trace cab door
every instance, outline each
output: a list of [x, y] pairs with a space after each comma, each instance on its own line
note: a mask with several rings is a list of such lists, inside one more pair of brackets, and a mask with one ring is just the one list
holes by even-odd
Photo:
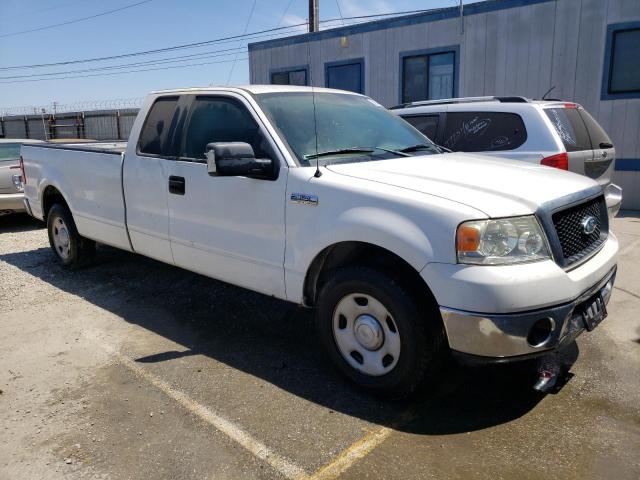
[[[184, 130], [180, 156], [171, 166], [171, 179], [175, 184], [168, 197], [171, 248], [176, 265], [215, 278], [257, 291], [284, 298], [285, 200], [288, 169], [275, 144], [248, 102], [241, 95], [230, 94], [193, 96]], [[206, 145], [215, 142], [245, 142], [252, 145], [256, 158], [270, 158], [275, 161], [278, 174], [275, 180], [257, 179], [239, 176], [213, 176], [208, 174], [205, 156]]]
[[147, 117], [138, 131], [135, 127], [130, 138], [139, 138], [137, 145], [128, 145], [123, 168], [123, 186], [126, 204], [127, 225], [133, 249], [137, 253], [168, 263], [173, 263], [169, 235], [168, 193], [170, 172], [177, 155], [176, 133], [185, 112], [183, 101], [179, 96], [158, 97], [149, 110]]

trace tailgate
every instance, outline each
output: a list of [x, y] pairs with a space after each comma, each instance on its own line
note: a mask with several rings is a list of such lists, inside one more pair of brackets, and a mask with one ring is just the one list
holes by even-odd
[[0, 161], [0, 194], [7, 194], [18, 193], [13, 183], [12, 176], [20, 173], [19, 166], [17, 159], [16, 161]]

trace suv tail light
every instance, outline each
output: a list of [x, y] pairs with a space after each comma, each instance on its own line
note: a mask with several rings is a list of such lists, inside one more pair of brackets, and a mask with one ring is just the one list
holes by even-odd
[[540, 164], [547, 166], [561, 169], [568, 170], [568, 154], [565, 152], [559, 154], [543, 158]]
[[24, 167], [24, 163], [22, 155], [20, 155], [19, 160], [19, 166], [21, 174], [21, 180], [23, 185], [26, 185], [26, 175]]

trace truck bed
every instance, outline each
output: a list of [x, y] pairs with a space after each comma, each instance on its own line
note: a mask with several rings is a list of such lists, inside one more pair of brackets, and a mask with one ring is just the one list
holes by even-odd
[[125, 152], [127, 146], [127, 142], [97, 142], [77, 143], [72, 143], [41, 144], [37, 145], [42, 148], [46, 148], [78, 151], [100, 153], [109, 153], [120, 154]]
[[82, 236], [124, 249], [130, 250], [125, 223], [125, 206], [122, 189], [122, 176], [123, 154], [127, 142], [103, 142], [105, 143], [24, 145], [21, 150], [26, 175], [25, 196], [33, 216], [45, 220], [46, 199], [51, 193], [60, 192], [73, 214], [77, 229]]

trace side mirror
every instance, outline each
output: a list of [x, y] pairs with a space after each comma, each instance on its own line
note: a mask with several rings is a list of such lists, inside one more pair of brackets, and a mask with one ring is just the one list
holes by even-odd
[[273, 177], [273, 160], [269, 159], [256, 159], [253, 149], [248, 143], [240, 142], [217, 142], [207, 144], [205, 153], [207, 161], [207, 168], [209, 175], [226, 176], [243, 176], [267, 179]]

